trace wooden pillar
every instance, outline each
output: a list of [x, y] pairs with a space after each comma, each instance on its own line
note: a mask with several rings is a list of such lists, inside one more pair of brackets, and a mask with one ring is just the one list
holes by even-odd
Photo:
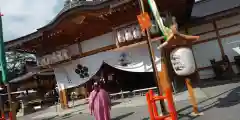
[[215, 21], [213, 21], [213, 24], [214, 28], [216, 31], [217, 38], [218, 44], [219, 45], [222, 57], [222, 59], [225, 54], [222, 43], [220, 36], [219, 31], [217, 27], [217, 25]]
[[60, 95], [59, 93], [60, 100], [61, 108], [65, 109], [69, 107], [68, 106], [67, 94], [66, 90], [63, 84], [62, 84], [59, 86], [60, 92], [59, 91]]
[[[220, 36], [219, 30], [217, 26], [216, 21], [213, 21], [214, 28], [216, 31], [217, 38], [218, 44], [220, 48], [221, 56], [222, 54], [222, 59], [224, 59], [224, 56], [227, 54], [225, 54], [223, 46], [221, 37]], [[229, 70], [230, 73], [234, 73], [232, 66], [232, 64], [229, 60], [230, 69]]]

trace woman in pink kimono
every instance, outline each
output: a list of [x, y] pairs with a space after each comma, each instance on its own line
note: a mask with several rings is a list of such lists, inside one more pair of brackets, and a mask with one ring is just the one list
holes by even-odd
[[101, 87], [99, 83], [95, 82], [94, 85], [94, 90], [90, 93], [89, 100], [89, 107], [91, 115], [92, 115], [92, 113], [95, 118], [95, 120], [110, 120], [110, 114], [111, 104], [109, 96], [107, 92], [103, 89]]

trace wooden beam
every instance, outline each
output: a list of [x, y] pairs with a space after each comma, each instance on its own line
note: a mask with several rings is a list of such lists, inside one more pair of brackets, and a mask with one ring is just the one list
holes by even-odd
[[[118, 48], [111, 50], [114, 51], [119, 51], [131, 48], [139, 46], [145, 44], [147, 44], [147, 41], [143, 40], [145, 41], [138, 42], [134, 44], [132, 44]], [[158, 37], [150, 40], [152, 41], [150, 42], [154, 42], [159, 41], [164, 39], [164, 37]]]
[[222, 57], [223, 58], [225, 54], [223, 46], [221, 40], [218, 28], [217, 29], [217, 25], [215, 21], [212, 22], [212, 23], [214, 27], [214, 28], [216, 31], [217, 38], [218, 44], [220, 48], [220, 50]]

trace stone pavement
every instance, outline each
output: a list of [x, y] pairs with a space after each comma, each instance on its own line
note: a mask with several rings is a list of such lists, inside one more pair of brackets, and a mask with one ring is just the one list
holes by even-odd
[[[204, 112], [204, 116], [194, 117], [190, 116], [192, 109], [187, 100], [187, 93], [185, 92], [176, 94], [175, 97], [176, 102], [176, 106], [178, 110], [180, 120], [193, 120], [191, 119], [198, 120], [240, 120], [240, 113], [239, 115], [240, 107], [240, 82], [235, 82], [235, 83], [211, 85], [204, 85], [199, 88], [195, 89], [196, 93], [199, 103], [199, 109]], [[145, 97], [137, 96], [139, 97], [130, 98], [114, 101], [114, 105], [112, 109], [111, 114], [113, 120], [148, 120], [148, 113], [146, 104]], [[55, 120], [94, 120], [88, 113], [87, 105], [80, 104], [82, 105], [77, 106], [74, 108], [68, 110], [56, 112], [56, 107], [54, 112], [53, 109], [46, 112], [40, 113], [33, 115], [21, 117], [19, 120], [30, 120], [34, 119], [41, 120], [48, 118], [49, 119], [51, 118]], [[78, 101], [80, 103], [82, 103]]]
[[[67, 110], [62, 110], [59, 105], [57, 106], [53, 106], [46, 110], [44, 110], [45, 112], [38, 113], [34, 113], [34, 115], [28, 115], [23, 117], [19, 117], [19, 119], [25, 119], [26, 117], [29, 119], [40, 120], [44, 119], [59, 118], [65, 118], [66, 116], [73, 115], [81, 113], [82, 114], [87, 114], [89, 113], [87, 104], [83, 104], [87, 101], [83, 100], [79, 100], [74, 102], [75, 106]], [[134, 109], [134, 108], [144, 106], [146, 107], [146, 100], [145, 96], [136, 96], [132, 98], [129, 98], [121, 99], [113, 101], [113, 105], [112, 109], [117, 109], [126, 108], [126, 107]], [[188, 98], [186, 90], [185, 92], [179, 93], [174, 96], [175, 100], [176, 101], [187, 100]], [[199, 99], [207, 98], [206, 97], [206, 95], [202, 92], [200, 88], [196, 88], [195, 91], [197, 93], [196, 97]], [[73, 102], [70, 102], [70, 108]], [[144, 110], [147, 110], [147, 108], [144, 108]], [[146, 112], [147, 114], [147, 111]]]

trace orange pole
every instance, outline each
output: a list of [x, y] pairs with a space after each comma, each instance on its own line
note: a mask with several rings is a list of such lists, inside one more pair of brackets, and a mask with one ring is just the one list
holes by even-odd
[[154, 120], [154, 115], [153, 111], [152, 104], [149, 93], [148, 91], [146, 94], [146, 97], [148, 105], [148, 109], [150, 116], [150, 120]]
[[154, 94], [152, 90], [149, 90], [149, 94], [152, 105], [152, 109], [153, 109], [154, 116], [158, 116], [159, 115], [158, 112], [155, 100], [152, 98], [154, 98]]
[[[168, 70], [166, 62], [168, 61], [166, 59], [166, 55], [163, 49], [161, 52], [162, 61], [161, 59], [161, 69], [162, 69], [159, 73], [160, 80], [159, 83], [160, 87], [161, 85], [160, 89], [161, 87], [161, 92], [165, 92], [169, 90], [170, 90], [169, 93], [170, 91], [170, 95], [173, 96], [172, 91], [172, 87], [170, 83], [170, 79], [169, 77]], [[174, 108], [175, 110], [175, 106], [174, 104]], [[170, 100], [173, 101], [173, 100], [174, 99]], [[174, 97], [170, 97], [172, 98]]]
[[195, 96], [194, 93], [193, 88], [191, 84], [191, 82], [189, 78], [186, 78], [185, 81], [186, 84], [188, 89], [189, 96], [189, 100], [193, 107], [193, 112], [195, 113], [199, 113], [197, 105], [197, 101]]

